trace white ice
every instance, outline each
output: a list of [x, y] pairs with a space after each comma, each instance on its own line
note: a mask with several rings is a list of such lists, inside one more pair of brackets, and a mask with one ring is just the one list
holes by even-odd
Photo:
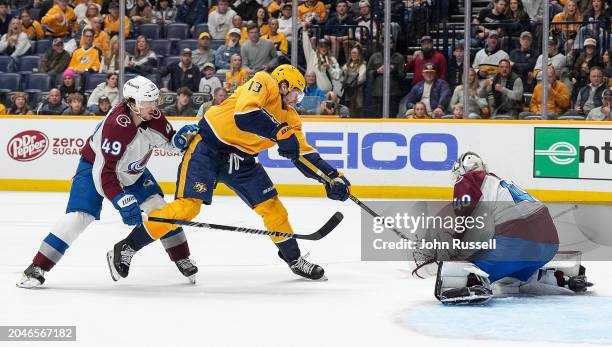
[[[12, 345], [79, 346], [415, 346], [552, 346], [581, 343], [612, 344], [612, 283], [609, 279], [609, 263], [600, 262], [587, 265], [589, 278], [596, 283], [595, 295], [578, 297], [501, 299], [486, 307], [450, 308], [441, 306], [433, 298], [433, 279], [419, 280], [411, 278], [406, 262], [360, 262], [360, 209], [350, 202], [338, 203], [323, 199], [283, 198], [295, 231], [309, 232], [318, 227], [336, 210], [343, 212], [346, 220], [322, 241], [301, 241], [301, 249], [311, 253], [311, 260], [324, 266], [329, 282], [310, 282], [296, 278], [277, 257], [275, 248], [267, 237], [189, 228], [187, 233], [192, 254], [200, 269], [197, 286], [188, 284], [159, 245], [148, 246], [134, 258], [129, 277], [116, 283], [110, 279], [104, 253], [129, 232], [111, 205], [105, 204], [102, 219], [96, 222], [74, 243], [60, 263], [48, 274], [43, 290], [26, 290], [14, 287], [21, 273], [31, 261], [50, 226], [63, 213], [67, 199], [66, 193], [32, 193], [0, 192], [0, 235], [2, 242], [0, 257], [0, 325], [77, 325], [77, 342], [35, 343], [16, 343]], [[214, 223], [264, 228], [261, 220], [236, 197], [215, 197], [212, 206], [204, 207], [198, 219]]]

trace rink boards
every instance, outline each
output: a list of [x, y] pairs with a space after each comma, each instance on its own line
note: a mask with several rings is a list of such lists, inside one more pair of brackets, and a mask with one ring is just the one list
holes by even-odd
[[[450, 199], [453, 180], [451, 172], [452, 163], [460, 153], [469, 150], [480, 154], [493, 172], [502, 177], [509, 178], [541, 199], [548, 201], [612, 201], [612, 130], [606, 123], [592, 122], [553, 121], [543, 122], [536, 121], [392, 120], [349, 120], [312, 118], [304, 120], [303, 129], [308, 141], [319, 150], [323, 158], [343, 172], [352, 181], [354, 195], [366, 198], [405, 198]], [[0, 190], [67, 191], [79, 157], [79, 150], [100, 121], [100, 117], [78, 117], [1, 116], [0, 153]], [[282, 195], [303, 196], [324, 196], [324, 191], [320, 184], [304, 177], [293, 166], [291, 162], [278, 156], [275, 147], [260, 154], [259, 158]], [[172, 194], [180, 155], [155, 149], [147, 165], [167, 192]], [[176, 127], [196, 122], [194, 118], [172, 118], [171, 122]], [[230, 193], [227, 188], [219, 186], [219, 194]]]

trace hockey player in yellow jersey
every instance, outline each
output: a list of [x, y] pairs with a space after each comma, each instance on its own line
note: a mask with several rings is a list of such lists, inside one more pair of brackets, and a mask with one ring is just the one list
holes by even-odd
[[[324, 184], [329, 199], [344, 201], [349, 197], [350, 183], [344, 176], [322, 159], [316, 150], [308, 144], [302, 131], [300, 119], [293, 106], [302, 100], [305, 83], [303, 75], [292, 65], [280, 65], [272, 73], [260, 72], [236, 90], [234, 94], [219, 105], [209, 109], [199, 123], [199, 131], [190, 144], [179, 167], [175, 200], [159, 210], [152, 211], [149, 216], [190, 221], [199, 214], [202, 203], [209, 205], [212, 201], [213, 190], [218, 182], [223, 182], [231, 189], [262, 218], [266, 228], [273, 231], [292, 232], [287, 212], [277, 195], [274, 185], [261, 164], [257, 161], [257, 154], [276, 145], [281, 156], [291, 159], [293, 163], [305, 176], [318, 180]], [[148, 221], [134, 229], [128, 237], [114, 246], [113, 264], [109, 264], [111, 270], [126, 278], [132, 257], [138, 250], [177, 227], [173, 225]], [[292, 238], [270, 237], [279, 249], [279, 255], [295, 274], [312, 280], [325, 279], [322, 266], [311, 263], [302, 257], [297, 241]], [[331, 184], [326, 183], [299, 160], [300, 156], [313, 164], [319, 170], [333, 179]]]

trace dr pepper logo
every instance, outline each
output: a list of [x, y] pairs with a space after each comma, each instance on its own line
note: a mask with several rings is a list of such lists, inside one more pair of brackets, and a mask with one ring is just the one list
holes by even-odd
[[49, 146], [49, 138], [43, 133], [36, 130], [27, 130], [17, 134], [10, 139], [7, 146], [8, 155], [15, 160], [25, 162], [34, 160], [42, 156], [47, 150]]

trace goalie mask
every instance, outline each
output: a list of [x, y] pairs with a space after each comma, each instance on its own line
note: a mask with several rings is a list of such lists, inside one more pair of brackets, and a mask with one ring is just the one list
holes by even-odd
[[469, 151], [460, 155], [458, 159], [453, 163], [452, 172], [456, 179], [469, 172], [479, 170], [489, 172], [486, 165], [478, 154]]

